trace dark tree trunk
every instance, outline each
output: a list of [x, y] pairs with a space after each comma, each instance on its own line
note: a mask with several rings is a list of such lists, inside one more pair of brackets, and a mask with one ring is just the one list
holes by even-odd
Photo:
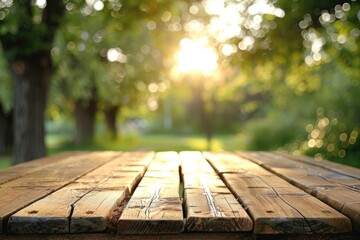
[[1, 103], [0, 106], [0, 155], [4, 155], [6, 152], [6, 143], [5, 145], [6, 139], [6, 131], [7, 127], [6, 120], [6, 116], [4, 112]]
[[206, 104], [203, 98], [203, 97], [200, 96], [198, 102], [199, 100], [199, 113], [200, 123], [203, 130], [205, 134], [207, 142], [207, 150], [211, 150], [211, 146], [213, 134], [212, 115], [210, 110], [207, 109], [205, 104]]
[[13, 77], [14, 97], [14, 148], [15, 152], [14, 163], [19, 163], [46, 155], [44, 120], [44, 116], [48, 86], [52, 67], [50, 59], [50, 54], [54, 37], [57, 29], [65, 12], [64, 1], [47, 1], [46, 7], [42, 10], [42, 18], [40, 23], [33, 24], [34, 15], [33, 1], [27, 1], [14, 1], [8, 13], [13, 17], [6, 17], [1, 22], [2, 28], [7, 29], [15, 24], [12, 22], [16, 19], [16, 26], [13, 31], [4, 31], [0, 32], [1, 43]]
[[[194, 109], [198, 115], [198, 121], [200, 129], [204, 132], [206, 138], [207, 144], [207, 150], [211, 150], [211, 146], [213, 134], [212, 112], [211, 108], [207, 108], [205, 97], [205, 91], [204, 87], [201, 83], [194, 84], [192, 88], [194, 100]], [[213, 102], [212, 102], [208, 104], [213, 104]], [[210, 98], [209, 101], [211, 100]]]
[[105, 108], [104, 114], [105, 112], [105, 118], [107, 127], [111, 135], [112, 139], [114, 139], [114, 141], [117, 137], [117, 127], [116, 122], [117, 124], [116, 117], [117, 119], [117, 114], [120, 108], [119, 106], [112, 106], [114, 107], [110, 107], [106, 109]]
[[3, 155], [8, 153], [13, 146], [13, 112], [11, 111], [7, 113], [6, 114], [1, 105], [0, 106], [0, 155]]
[[95, 116], [96, 110], [96, 106], [97, 104], [95, 100], [85, 101], [79, 100], [75, 102], [75, 113], [76, 125], [75, 142], [77, 145], [85, 143], [85, 142], [93, 139], [94, 131]]
[[13, 76], [14, 84], [14, 137], [15, 155], [14, 162], [15, 164], [41, 157], [46, 155], [44, 120], [47, 93], [51, 67], [50, 58], [47, 54], [44, 54], [39, 56], [30, 58], [18, 59], [11, 62], [11, 71]]

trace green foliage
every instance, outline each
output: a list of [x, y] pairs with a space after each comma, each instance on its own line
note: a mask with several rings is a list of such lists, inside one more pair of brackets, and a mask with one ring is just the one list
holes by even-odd
[[[149, 28], [149, 24], [157, 26], [153, 20], [149, 21], [165, 11], [171, 5], [169, 1], [138, 1], [121, 1], [104, 2], [105, 6], [101, 11], [97, 11], [91, 6], [74, 7], [67, 13], [65, 20], [56, 40], [53, 54], [57, 69], [54, 78], [52, 89], [53, 100], [56, 105], [64, 107], [64, 102], [69, 102], [63, 110], [71, 108], [71, 101], [96, 99], [99, 104], [100, 109], [105, 109], [110, 106], [133, 106], [138, 103], [158, 98], [158, 93], [148, 91], [148, 84], [157, 84], [165, 80], [161, 76], [164, 71], [162, 46], [160, 40], [154, 41], [156, 35], [152, 33], [158, 30], [153, 27]], [[108, 59], [109, 51], [115, 51], [119, 55], [117, 59]], [[163, 30], [156, 33], [163, 34], [167, 31]]]
[[7, 59], [12, 60], [19, 58], [28, 58], [41, 53], [51, 51], [53, 36], [59, 23], [59, 20], [65, 11], [62, 1], [49, 1], [45, 7], [36, 6], [35, 1], [3, 1], [0, 10], [4, 16], [0, 21], [0, 35], [3, 46], [6, 50], [5, 52]]
[[[42, 8], [32, 5], [33, 16], [26, 15], [25, 3], [12, 1], [2, 1], [8, 3], [13, 2], [13, 6], [3, 6], [0, 10], [7, 13], [0, 26], [0, 35], [18, 46], [8, 56], [15, 56], [21, 52], [27, 55], [34, 51], [45, 49], [51, 50], [56, 69], [53, 79], [48, 112], [55, 119], [70, 112], [74, 101], [96, 99], [99, 109], [103, 110], [110, 106], [122, 106], [123, 121], [128, 117], [145, 118], [150, 122], [152, 132], [199, 133], [202, 126], [198, 124], [199, 97], [204, 100], [204, 108], [210, 113], [213, 130], [217, 133], [239, 133], [246, 141], [233, 147], [256, 150], [273, 150], [280, 149], [335, 160], [354, 157], [359, 154], [360, 108], [358, 97], [360, 93], [360, 40], [359, 18], [360, 4], [356, 1], [317, 1], [293, 0], [269, 1], [269, 12], [252, 13], [258, 1], [244, 1], [224, 0], [224, 10], [239, 9], [239, 21], [231, 21], [221, 25], [222, 29], [211, 31], [211, 24], [222, 18], [221, 14], [209, 11], [202, 1], [139, 0], [131, 1], [112, 0], [103, 2], [101, 10], [84, 1], [68, 0], [64, 2], [66, 11], [54, 44], [39, 44], [49, 30], [44, 27], [40, 18], [44, 15]], [[206, 36], [218, 53], [218, 70], [211, 80], [203, 78], [175, 76], [173, 72], [174, 56], [179, 47], [179, 41], [185, 37], [194, 38]], [[100, 149], [137, 149], [145, 146], [159, 150], [194, 148], [181, 137], [175, 139], [159, 136], [152, 138], [132, 136], [113, 143], [97, 140], [96, 145], [87, 145], [84, 149], [96, 147]], [[10, 80], [4, 71], [0, 71], [0, 101], [7, 109], [11, 108]], [[118, 54], [117, 59], [108, 59], [109, 50], [115, 50]], [[225, 32], [227, 25], [234, 27], [234, 31]], [[172, 121], [172, 126], [165, 126], [165, 119]], [[194, 23], [200, 30], [189, 30]], [[5, 63], [0, 61], [0, 69], [5, 68]], [[170, 141], [176, 142], [179, 146], [173, 146]], [[231, 53], [223, 52], [230, 47]], [[236, 23], [241, 31], [236, 31]], [[190, 140], [199, 143], [200, 139]]]

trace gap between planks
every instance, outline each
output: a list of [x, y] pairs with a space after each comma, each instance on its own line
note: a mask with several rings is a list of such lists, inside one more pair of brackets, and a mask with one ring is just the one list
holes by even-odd
[[118, 221], [117, 228], [117, 232], [121, 234], [154, 234], [181, 233], [184, 229], [184, 222], [182, 205], [179, 193], [180, 180], [179, 171], [179, 160], [177, 152], [158, 152], [155, 157], [151, 161], [147, 171], [125, 207]]
[[180, 155], [184, 185], [184, 194], [186, 221], [186, 230], [196, 232], [238, 232], [251, 231], [253, 226], [252, 221], [248, 215], [235, 198], [200, 152], [181, 152]]

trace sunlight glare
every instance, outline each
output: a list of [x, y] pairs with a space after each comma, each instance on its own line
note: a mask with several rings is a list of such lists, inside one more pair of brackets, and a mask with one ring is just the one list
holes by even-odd
[[216, 53], [212, 48], [208, 46], [207, 40], [203, 38], [201, 39], [194, 40], [187, 38], [183, 38], [180, 43], [180, 50], [176, 56], [178, 65], [178, 71], [182, 73], [200, 73], [204, 75], [208, 76], [215, 71], [218, 65], [217, 62], [218, 57]]
[[255, 15], [260, 14], [262, 15], [267, 14], [271, 14], [277, 17], [281, 18], [285, 16], [285, 12], [282, 9], [278, 8], [275, 7], [266, 0], [257, 0], [254, 4], [249, 7], [248, 11], [250, 15]]
[[[241, 1], [219, 0], [204, 0], [203, 5], [205, 12], [211, 16], [210, 23], [206, 28], [207, 31], [210, 35], [215, 37], [217, 41], [224, 43], [233, 38], [243, 39], [243, 38], [250, 33], [246, 30], [250, 30], [253, 37], [262, 38], [270, 26], [263, 24], [264, 20], [263, 15], [272, 15], [279, 18], [283, 18], [286, 15], [284, 10], [275, 6], [274, 1], [266, 0]], [[250, 51], [254, 48], [245, 42], [241, 44], [240, 50], [246, 50]]]
[[96, 1], [93, 6], [96, 11], [101, 11], [104, 7], [104, 3], [101, 1]]
[[107, 58], [110, 62], [114, 62], [116, 61], [122, 63], [126, 63], [127, 61], [127, 56], [124, 54], [122, 52], [120, 48], [110, 48], [107, 52]]
[[47, 3], [47, 1], [45, 0], [36, 0], [35, 4], [40, 8], [43, 9], [46, 7]]
[[221, 51], [224, 56], [230, 56], [232, 54], [236, 51], [236, 47], [234, 51], [234, 47], [230, 44], [224, 44], [222, 47]]

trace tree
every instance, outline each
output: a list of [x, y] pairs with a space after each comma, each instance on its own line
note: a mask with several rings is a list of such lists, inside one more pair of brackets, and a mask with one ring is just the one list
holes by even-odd
[[[2, 46], [12, 74], [14, 93], [15, 149], [15, 159], [14, 164], [46, 155], [46, 150], [44, 138], [44, 115], [50, 79], [53, 69], [51, 58], [52, 44], [58, 28], [61, 24], [65, 24], [63, 16], [79, 12], [85, 16], [95, 15], [103, 10], [109, 14], [103, 14], [107, 20], [112, 19], [117, 30], [125, 28], [129, 29], [139, 18], [145, 18], [161, 13], [165, 7], [170, 5], [173, 1], [163, 1], [159, 2], [151, 0], [143, 1], [85, 1], [87, 2], [75, 0], [71, 1], [8, 1], [1, 1], [0, 9], [1, 13], [0, 26], [0, 34]], [[75, 104], [80, 108], [84, 104]]]
[[0, 49], [0, 87], [1, 85], [0, 92], [0, 155], [5, 154], [13, 147], [13, 139], [12, 135], [13, 127], [13, 119], [12, 103], [11, 78], [6, 65], [1, 48]]
[[41, 6], [32, 4], [33, 1], [5, 1], [1, 8], [1, 12], [7, 14], [0, 22], [0, 38], [4, 53], [8, 63], [13, 80], [14, 96], [14, 127], [15, 131], [14, 138], [15, 154], [14, 163], [18, 163], [40, 157], [46, 155], [46, 150], [44, 138], [44, 115], [49, 82], [52, 70], [51, 55], [52, 43], [57, 29], [61, 22], [65, 9], [64, 5], [62, 1], [49, 1], [44, 5]]
[[119, 20], [107, 17], [113, 15], [112, 8], [107, 8], [100, 12], [95, 11], [90, 5], [91, 10], [85, 14], [80, 10], [74, 11], [65, 18], [66, 23], [61, 29], [54, 46], [55, 52], [54, 57], [58, 71], [54, 75], [53, 93], [58, 96], [63, 95], [57, 104], [62, 106], [64, 102], [69, 102], [73, 109], [66, 109], [74, 112], [76, 123], [76, 143], [80, 144], [92, 139], [96, 111], [100, 110], [104, 112], [105, 120], [113, 138], [117, 136], [116, 117], [124, 105], [134, 104], [136, 100], [142, 99], [146, 96], [137, 89], [137, 84], [142, 83], [146, 85], [158, 81], [162, 62], [161, 54], [154, 44], [148, 25], [156, 24], [146, 19], [158, 13], [156, 12], [142, 16], [143, 10], [138, 8], [131, 8], [127, 11], [121, 9], [121, 15], [127, 18], [119, 30]]

